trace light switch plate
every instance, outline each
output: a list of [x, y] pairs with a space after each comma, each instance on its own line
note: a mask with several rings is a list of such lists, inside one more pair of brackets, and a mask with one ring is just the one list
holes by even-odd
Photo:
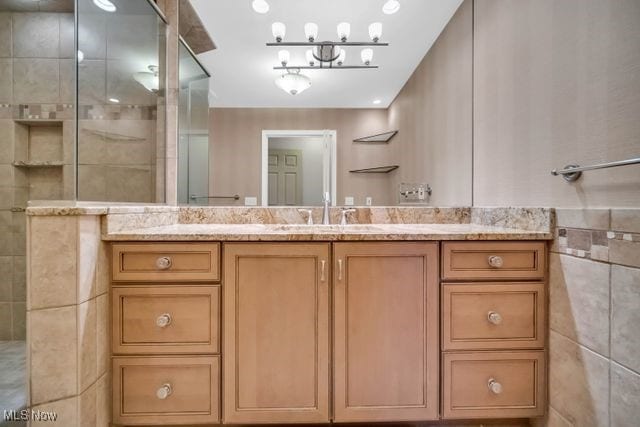
[[245, 196], [244, 201], [245, 206], [257, 206], [257, 197], [246, 197]]
[[353, 206], [354, 204], [354, 197], [348, 196], [346, 197], [344, 202], [345, 206]]
[[367, 196], [365, 200], [366, 207], [367, 206], [371, 206], [372, 204], [372, 197], [368, 196]]

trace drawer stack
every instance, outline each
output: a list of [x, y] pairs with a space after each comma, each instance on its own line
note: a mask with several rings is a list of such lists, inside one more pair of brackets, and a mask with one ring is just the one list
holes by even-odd
[[161, 244], [132, 243], [128, 244], [112, 244], [112, 345], [113, 423], [124, 425], [161, 425], [218, 423], [220, 419], [220, 252], [220, 245], [216, 243], [177, 243]]
[[544, 242], [446, 242], [442, 244], [441, 337], [442, 361], [442, 416], [446, 419], [487, 418], [522, 418], [544, 415], [545, 387], [545, 339], [546, 299], [545, 295], [546, 255]]

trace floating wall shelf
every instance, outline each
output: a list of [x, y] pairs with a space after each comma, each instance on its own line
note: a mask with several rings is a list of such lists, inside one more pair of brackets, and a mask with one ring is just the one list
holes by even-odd
[[15, 167], [26, 168], [44, 168], [61, 167], [65, 164], [61, 161], [16, 161], [11, 164]]
[[397, 165], [390, 165], [388, 166], [384, 166], [362, 169], [355, 170], [351, 170], [348, 172], [355, 173], [388, 173], [399, 168], [399, 166]]
[[396, 130], [391, 131], [375, 135], [365, 137], [352, 140], [354, 142], [367, 143], [387, 143], [399, 132]]

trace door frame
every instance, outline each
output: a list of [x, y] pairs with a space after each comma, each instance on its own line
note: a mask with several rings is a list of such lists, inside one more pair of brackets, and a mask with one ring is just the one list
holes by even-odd
[[[326, 189], [326, 183], [323, 184], [323, 191], [330, 191], [331, 205], [336, 207], [337, 203], [337, 160], [337, 130], [262, 130], [262, 137], [261, 160], [261, 206], [268, 207], [268, 146], [269, 138], [276, 137], [329, 137], [328, 142], [329, 146], [325, 148], [325, 155], [329, 153], [329, 165], [330, 189]], [[323, 171], [327, 169], [323, 158]]]

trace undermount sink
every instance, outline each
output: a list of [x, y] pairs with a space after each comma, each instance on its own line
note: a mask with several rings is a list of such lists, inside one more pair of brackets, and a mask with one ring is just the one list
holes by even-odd
[[369, 224], [350, 224], [346, 225], [330, 224], [331, 225], [317, 224], [310, 225], [304, 224], [280, 224], [268, 227], [276, 231], [292, 232], [325, 233], [371, 232], [381, 231], [380, 227]]

